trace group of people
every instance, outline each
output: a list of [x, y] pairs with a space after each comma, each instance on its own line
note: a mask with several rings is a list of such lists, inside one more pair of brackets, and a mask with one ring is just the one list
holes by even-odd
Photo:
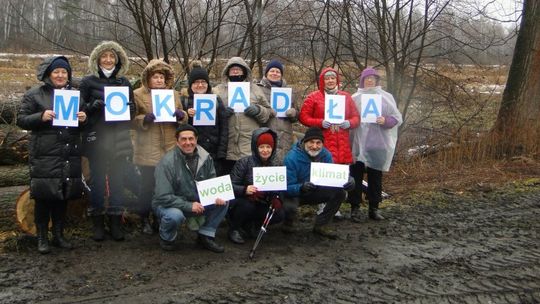
[[[52, 218], [52, 246], [69, 249], [73, 246], [63, 235], [67, 202], [82, 195], [81, 156], [87, 157], [90, 171], [90, 204], [88, 213], [92, 220], [92, 239], [102, 242], [106, 237], [106, 225], [113, 240], [123, 241], [122, 216], [127, 209], [141, 215], [143, 233], [158, 233], [162, 250], [176, 250], [179, 227], [185, 222], [198, 234], [197, 242], [204, 248], [214, 252], [224, 252], [224, 247], [215, 240], [217, 227], [226, 217], [229, 241], [243, 245], [247, 238], [254, 237], [270, 205], [275, 209], [271, 224], [281, 222], [283, 232], [294, 232], [297, 209], [300, 204], [324, 204], [323, 211], [316, 216], [313, 232], [324, 237], [337, 238], [337, 233], [329, 224], [344, 201], [351, 203], [351, 220], [361, 221], [359, 207], [362, 201], [362, 182], [365, 171], [368, 177], [369, 218], [376, 220], [384, 219], [377, 208], [382, 199], [382, 172], [389, 170], [397, 138], [397, 127], [403, 122], [393, 97], [381, 88], [379, 74], [369, 67], [362, 72], [358, 91], [353, 96], [339, 89], [339, 74], [335, 69], [327, 68], [320, 73], [318, 90], [309, 94], [302, 104], [294, 100], [281, 118], [270, 105], [271, 88], [286, 87], [283, 64], [275, 59], [269, 62], [260, 81], [254, 83], [249, 65], [240, 57], [230, 58], [223, 70], [221, 83], [212, 89], [208, 73], [197, 61], [192, 64], [186, 93], [174, 92], [174, 122], [157, 122], [153, 112], [151, 90], [174, 89], [175, 75], [173, 68], [162, 60], [151, 60], [141, 74], [141, 88], [134, 90], [125, 75], [130, 66], [126, 51], [115, 41], [103, 41], [94, 48], [88, 60], [89, 75], [80, 82], [80, 107], [77, 113], [78, 127], [62, 127], [53, 125], [53, 90], [72, 90], [72, 69], [66, 56], [56, 56], [46, 59], [38, 68], [37, 78], [44, 83], [31, 89], [24, 95], [16, 123], [23, 129], [31, 130], [29, 154], [31, 196], [35, 201], [35, 219], [39, 253], [49, 253], [49, 222]], [[310, 167], [312, 162], [333, 163], [350, 165], [350, 180], [341, 187], [319, 186], [310, 181]], [[229, 174], [235, 198], [229, 201], [219, 198], [211, 205], [202, 206], [197, 190], [197, 182]], [[104, 87], [128, 87], [130, 121], [106, 121], [105, 116]], [[286, 166], [287, 191], [259, 191], [253, 181], [253, 167]], [[216, 110], [215, 125], [194, 125], [194, 94], [216, 94]], [[363, 123], [360, 118], [362, 94], [378, 94], [382, 96], [382, 112], [375, 123]], [[325, 120], [325, 96], [329, 95], [345, 95], [345, 120], [337, 125]], [[240, 113], [229, 106], [228, 85], [234, 82], [249, 82], [248, 106]], [[135, 165], [140, 175], [135, 206], [125, 206], [125, 171]], [[294, 142], [293, 123], [299, 121], [308, 128], [303, 138]]]

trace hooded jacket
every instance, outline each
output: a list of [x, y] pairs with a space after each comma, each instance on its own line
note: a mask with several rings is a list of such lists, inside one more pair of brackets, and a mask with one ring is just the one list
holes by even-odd
[[243, 157], [251, 155], [251, 144], [250, 142], [252, 131], [262, 126], [267, 122], [271, 115], [271, 109], [268, 101], [258, 86], [252, 82], [251, 74], [251, 70], [245, 61], [239, 57], [231, 57], [222, 72], [222, 79], [223, 83], [219, 85], [215, 88], [215, 92], [221, 99], [225, 106], [229, 107], [228, 94], [228, 72], [232, 65], [240, 65], [247, 73], [245, 81], [250, 83], [250, 95], [249, 99], [250, 105], [256, 105], [260, 110], [255, 118], [248, 117], [243, 113], [235, 113], [228, 118], [228, 142], [227, 155], [226, 159], [236, 161]]
[[[91, 74], [83, 78], [80, 85], [81, 99], [85, 106], [84, 108], [88, 118], [88, 123], [84, 129], [83, 138], [84, 152], [87, 154], [93, 153], [114, 158], [121, 157], [131, 157], [133, 152], [132, 147], [130, 131], [131, 125], [131, 121], [105, 121], [105, 113], [103, 108], [97, 111], [92, 111], [91, 105], [98, 99], [104, 100], [104, 87], [109, 86], [125, 86], [129, 87], [129, 105], [130, 117], [133, 118], [136, 110], [132, 88], [130, 83], [127, 78], [123, 76], [129, 67], [129, 60], [124, 50], [118, 43], [111, 41], [103, 41], [94, 48], [89, 58], [88, 64]], [[116, 65], [112, 75], [108, 78], [104, 75], [98, 65], [100, 54], [108, 50], [113, 51], [117, 57]]]
[[[41, 118], [45, 110], [53, 110], [54, 87], [49, 77], [47, 70], [54, 60], [61, 58], [69, 62], [63, 55], [45, 59], [37, 68], [37, 78], [44, 84], [34, 87], [24, 94], [17, 118], [17, 125], [23, 129], [31, 131], [29, 146], [30, 186], [30, 193], [33, 198], [39, 200], [65, 200], [78, 198], [82, 196], [83, 186], [81, 177], [80, 140], [80, 133], [78, 127], [69, 127], [53, 126], [51, 121], [43, 122]], [[72, 75], [68, 73], [68, 86], [71, 81]]]
[[[151, 89], [149, 87], [149, 79], [154, 73], [159, 72], [165, 75], [165, 83], [166, 89], [173, 89], [174, 83], [174, 72], [171, 66], [162, 60], [154, 59], [149, 62], [143, 71], [141, 77], [142, 86], [134, 91], [134, 98], [136, 105], [136, 113], [133, 121], [135, 130], [134, 135], [134, 144], [133, 163], [137, 165], [146, 166], [156, 166], [165, 153], [174, 147], [176, 143], [175, 132], [178, 125], [187, 122], [187, 114], [185, 113], [182, 121], [176, 122], [165, 122], [144, 124], [144, 118], [147, 113], [152, 113], [153, 110], [152, 105]], [[182, 109], [178, 92], [174, 92], [175, 100], [175, 108]]]
[[[255, 130], [252, 135], [251, 142], [251, 147], [252, 155], [244, 157], [236, 162], [231, 171], [230, 175], [234, 193], [236, 198], [245, 197], [246, 186], [253, 185], [253, 167], [274, 166], [278, 166], [275, 159], [276, 153], [276, 149], [273, 149], [270, 157], [267, 163], [265, 165], [260, 158], [257, 145], [257, 141], [260, 136], [265, 133], [271, 134], [274, 140], [274, 147], [276, 147], [278, 142], [277, 134], [269, 128], [264, 127]], [[270, 196], [273, 194], [264, 192], [266, 195]]]
[[[350, 122], [350, 129], [342, 129], [336, 126], [327, 129], [323, 129], [323, 135], [325, 140], [324, 145], [331, 153], [335, 164], [351, 164], [353, 161], [349, 139], [349, 130], [357, 127], [360, 122], [360, 118], [353, 101], [349, 93], [344, 91], [338, 90], [337, 95], [345, 95], [345, 119]], [[322, 128], [322, 123], [324, 119], [325, 101], [324, 78], [324, 74], [329, 71], [335, 72], [337, 76], [337, 87], [340, 84], [339, 75], [336, 70], [329, 68], [324, 68], [319, 76], [319, 90], [310, 93], [304, 101], [300, 111], [299, 119], [301, 123], [308, 127], [315, 127]]]

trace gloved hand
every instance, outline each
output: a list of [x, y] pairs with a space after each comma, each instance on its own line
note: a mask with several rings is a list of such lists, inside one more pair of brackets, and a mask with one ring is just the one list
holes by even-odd
[[228, 118], [234, 115], [235, 113], [234, 109], [230, 107], [226, 107], [226, 114], [227, 118]]
[[270, 202], [272, 206], [272, 208], [277, 209], [281, 209], [282, 207], [282, 202], [279, 196], [277, 196], [277, 195], [273, 197]]
[[149, 113], [145, 114], [145, 115], [143, 119], [143, 123], [146, 124], [151, 123], [156, 119], [156, 115], [155, 117], [154, 113]]
[[290, 109], [286, 110], [285, 115], [289, 118], [295, 118], [297, 114], [297, 112], [295, 108], [288, 108]]
[[348, 183], [347, 181], [343, 186], [343, 189], [348, 192], [353, 190], [355, 187], [355, 181], [353, 177], [349, 177]]
[[325, 129], [329, 128], [332, 124], [329, 122], [325, 120], [323, 120], [322, 123], [322, 127]]
[[350, 128], [350, 121], [346, 120], [343, 121], [343, 122], [339, 124], [339, 127], [342, 129], [346, 129]]
[[311, 182], [304, 182], [301, 187], [301, 192], [305, 193], [310, 192], [316, 189], [317, 187], [316, 185]]
[[173, 112], [173, 117], [176, 117], [177, 121], [181, 121], [184, 117], [185, 116], [184, 111], [183, 111], [180, 109], [175, 109], [174, 114]]
[[251, 201], [255, 201], [253, 202], [259, 201], [263, 199], [265, 194], [261, 191], [258, 191], [248, 196], [248, 199]]
[[89, 112], [94, 113], [92, 112], [97, 112], [103, 109], [105, 105], [105, 103], [104, 101], [100, 99], [96, 99], [88, 108]]
[[258, 106], [254, 105], [250, 105], [244, 110], [244, 114], [247, 116], [254, 118], [260, 112], [260, 108]]

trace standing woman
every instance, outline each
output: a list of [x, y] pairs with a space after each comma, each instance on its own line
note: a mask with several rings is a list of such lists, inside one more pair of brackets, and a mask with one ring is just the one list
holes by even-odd
[[349, 192], [348, 201], [351, 205], [351, 220], [357, 222], [361, 221], [359, 207], [362, 201], [362, 183], [364, 172], [367, 172], [368, 185], [367, 196], [369, 203], [369, 218], [375, 220], [384, 220], [378, 209], [382, 198], [382, 172], [389, 170], [393, 157], [398, 135], [398, 128], [402, 121], [402, 116], [398, 109], [393, 96], [380, 87], [380, 77], [374, 68], [366, 68], [361, 74], [358, 91], [352, 97], [359, 112], [361, 112], [361, 102], [362, 94], [381, 94], [382, 103], [381, 116], [377, 117], [376, 123], [361, 123], [360, 127], [351, 131], [351, 141], [352, 151], [355, 162], [350, 167], [350, 174], [355, 180], [355, 187], [353, 191]]
[[[118, 43], [111, 41], [103, 41], [95, 47], [90, 56], [88, 64], [91, 74], [83, 78], [80, 86], [81, 98], [85, 103], [88, 122], [83, 135], [84, 153], [88, 157], [91, 174], [91, 205], [89, 212], [93, 222], [93, 239], [100, 242], [105, 238], [104, 214], [109, 215], [109, 228], [113, 239], [119, 241], [125, 239], [121, 224], [122, 215], [125, 209], [124, 205], [124, 173], [133, 154], [130, 131], [131, 121], [105, 121], [104, 103], [104, 88], [112, 86], [124, 86], [129, 87], [129, 105], [130, 117], [134, 117], [136, 107], [134, 101], [132, 87], [127, 78], [123, 76], [128, 71], [129, 61], [126, 52]], [[108, 206], [105, 205], [106, 184], [108, 180]]]
[[[275, 112], [273, 111], [272, 115], [267, 124], [268, 127], [277, 133], [278, 139], [276, 149], [276, 164], [282, 164], [286, 154], [292, 148], [293, 142], [293, 123], [298, 122], [298, 116], [297, 105], [293, 99], [291, 107], [285, 113], [287, 117], [275, 117]], [[287, 87], [286, 81], [283, 77], [284, 68], [281, 62], [277, 60], [271, 60], [265, 68], [265, 75], [258, 84], [261, 88], [267, 99], [271, 102], [271, 87]]]
[[[29, 150], [30, 180], [30, 190], [31, 196], [35, 201], [35, 221], [38, 239], [38, 251], [43, 254], [50, 252], [48, 237], [48, 223], [51, 218], [53, 224], [52, 231], [53, 237], [52, 244], [57, 247], [71, 249], [72, 245], [63, 237], [67, 200], [81, 198], [83, 188], [81, 173], [80, 133], [78, 127], [67, 127], [53, 126], [52, 121], [55, 116], [53, 109], [54, 89], [71, 89], [70, 83], [72, 78], [72, 71], [67, 58], [62, 55], [45, 59], [37, 68], [37, 78], [44, 83], [27, 91], [23, 98], [17, 117], [17, 125], [22, 128], [31, 131]], [[85, 122], [87, 118], [85, 112], [79, 111], [77, 115], [79, 123]]]
[[[175, 132], [179, 124], [186, 122], [187, 116], [183, 110], [178, 93], [175, 91], [175, 111], [173, 115], [177, 118], [177, 122], [164, 122], [154, 123], [156, 117], [153, 113], [151, 91], [153, 89], [173, 89], [174, 85], [174, 72], [171, 66], [162, 60], [155, 59], [150, 61], [143, 71], [141, 77], [142, 86], [134, 91], [135, 100], [137, 111], [134, 120], [135, 129], [134, 138], [134, 151], [133, 160], [134, 164], [138, 166], [141, 173], [141, 179], [140, 192], [138, 198], [139, 205], [136, 209], [142, 219], [143, 234], [152, 234], [153, 230], [149, 221], [149, 215], [151, 208], [151, 203], [155, 181], [154, 176], [155, 167], [162, 157], [171, 149], [176, 145]], [[157, 227], [157, 223], [154, 223], [154, 227]]]

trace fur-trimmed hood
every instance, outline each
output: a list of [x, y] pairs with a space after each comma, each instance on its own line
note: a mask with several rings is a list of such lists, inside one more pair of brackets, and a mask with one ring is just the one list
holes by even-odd
[[118, 61], [115, 66], [119, 68], [116, 76], [120, 77], [125, 75], [129, 69], [129, 59], [125, 51], [121, 45], [116, 42], [112, 41], [101, 41], [93, 50], [89, 58], [88, 62], [88, 66], [91, 73], [99, 78], [99, 67], [98, 63], [100, 55], [105, 51], [111, 50], [117, 55]]
[[152, 59], [147, 65], [144, 69], [141, 75], [141, 80], [142, 84], [146, 89], [150, 89], [149, 86], [149, 80], [152, 75], [157, 72], [161, 73], [165, 75], [165, 79], [166, 89], [172, 89], [174, 85], [174, 80], [175, 74], [173, 68], [168, 64], [160, 59]]
[[250, 82], [251, 82], [252, 78], [252, 72], [249, 66], [245, 61], [245, 60], [240, 57], [233, 57], [228, 60], [228, 61], [222, 72], [222, 76], [223, 82], [227, 83], [228, 81], [228, 72], [232, 65], [238, 65], [243, 67], [245, 72], [246, 72], [246, 79], [243, 81]]

